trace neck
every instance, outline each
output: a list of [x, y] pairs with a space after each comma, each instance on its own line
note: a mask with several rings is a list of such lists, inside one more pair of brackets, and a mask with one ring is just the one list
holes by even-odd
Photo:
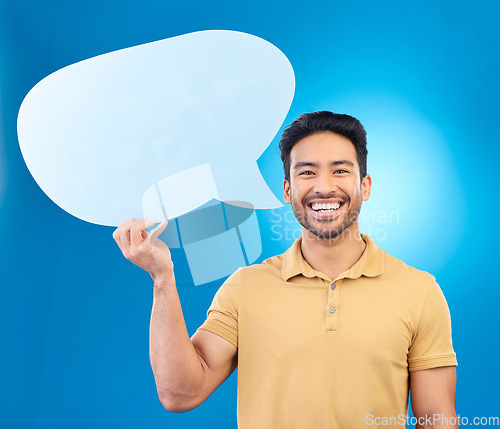
[[302, 237], [301, 250], [304, 258], [314, 270], [321, 272], [327, 275], [330, 279], [335, 280], [340, 274], [349, 269], [359, 260], [365, 250], [366, 244], [360, 235], [358, 222], [355, 222], [340, 235], [331, 239], [321, 239], [302, 227]]

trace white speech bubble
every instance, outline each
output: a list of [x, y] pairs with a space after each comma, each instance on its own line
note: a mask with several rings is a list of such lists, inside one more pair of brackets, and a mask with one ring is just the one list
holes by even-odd
[[[260, 209], [280, 207], [281, 203], [269, 189], [258, 168], [256, 161], [275, 136], [285, 118], [293, 99], [295, 82], [293, 70], [286, 56], [275, 46], [256, 36], [234, 31], [212, 30], [193, 33], [109, 53], [65, 67], [42, 80], [28, 93], [20, 108], [18, 119], [18, 134], [22, 154], [31, 173], [43, 191], [61, 208], [80, 219], [97, 224], [115, 226], [130, 217], [141, 217], [143, 195], [149, 188], [163, 179], [191, 168], [209, 164], [220, 200], [245, 201]], [[198, 200], [192, 207], [185, 204], [176, 210], [177, 216], [199, 205]], [[169, 206], [174, 207], [176, 201], [168, 201]]]
[[171, 219], [187, 213], [213, 199], [221, 200], [217, 190], [209, 163], [194, 167], [188, 169], [167, 177], [152, 186], [145, 191], [142, 197], [142, 202], [143, 214], [146, 219]]

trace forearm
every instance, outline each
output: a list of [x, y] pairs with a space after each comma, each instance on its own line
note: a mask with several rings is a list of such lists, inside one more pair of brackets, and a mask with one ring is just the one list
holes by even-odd
[[450, 411], [440, 412], [428, 413], [417, 417], [417, 423], [415, 427], [417, 429], [459, 429], [458, 420], [455, 410], [448, 410]]
[[204, 375], [204, 369], [199, 355], [196, 351], [188, 335], [173, 275], [171, 280], [155, 281], [153, 302], [150, 326], [150, 359], [160, 399], [166, 408], [177, 408], [179, 403], [192, 403], [203, 385]]

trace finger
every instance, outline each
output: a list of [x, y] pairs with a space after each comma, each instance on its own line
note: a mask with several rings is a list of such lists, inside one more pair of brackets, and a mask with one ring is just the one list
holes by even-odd
[[[147, 230], [143, 230], [142, 233], [142, 238], [144, 239], [148, 239], [146, 238], [151, 237], [151, 233], [152, 234], [162, 226], [165, 221], [164, 222], [160, 222], [157, 227], [153, 229], [148, 233], [148, 231]], [[148, 228], [156, 223], [156, 221], [153, 221], [151, 225], [148, 224]], [[161, 235], [161, 233], [165, 228], [163, 227], [160, 232]], [[169, 222], [167, 221], [166, 221], [167, 223]], [[166, 223], [165, 226], [166, 228]]]
[[118, 232], [115, 236], [115, 233], [113, 233], [113, 237], [115, 241], [121, 250], [121, 242]]
[[143, 221], [143, 219], [133, 220], [135, 219], [131, 218], [123, 223], [119, 228], [119, 235], [122, 247], [122, 250], [126, 250], [127, 252], [130, 247], [131, 242], [130, 237], [130, 230], [135, 223]]
[[119, 230], [118, 228], [114, 230], [112, 235], [114, 240], [119, 244], [120, 240], [119, 239]]
[[114, 231], [112, 235], [114, 239], [118, 245], [120, 249], [123, 253], [122, 242], [120, 236], [122, 229], [128, 224], [132, 222], [133, 222], [133, 218], [129, 218], [121, 223]]
[[146, 229], [147, 228], [155, 224], [156, 222], [155, 220], [151, 219], [147, 221], [144, 219], [142, 219], [133, 224], [131, 228], [130, 233], [131, 245], [134, 247], [138, 246], [144, 242], [144, 234], [147, 238], [147, 234]]
[[166, 218], [165, 220], [161, 222], [158, 226], [149, 233], [150, 241], [151, 244], [156, 247], [161, 248], [168, 248], [166, 244], [158, 238], [161, 234], [166, 228], [168, 224], [168, 220]]
[[156, 239], [166, 228], [168, 224], [168, 220], [166, 219], [165, 219], [155, 228], [149, 233], [150, 240]]
[[121, 223], [114, 231], [112, 235], [115, 240], [118, 240], [119, 238], [120, 232], [123, 227], [128, 223], [129, 223], [133, 221], [133, 218], [129, 218]]

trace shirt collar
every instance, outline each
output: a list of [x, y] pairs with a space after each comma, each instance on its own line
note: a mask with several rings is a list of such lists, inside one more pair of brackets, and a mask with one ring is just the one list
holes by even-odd
[[[353, 279], [358, 278], [363, 275], [369, 277], [373, 277], [383, 273], [384, 268], [383, 263], [383, 251], [374, 242], [372, 238], [365, 234], [361, 233], [362, 238], [366, 243], [366, 247], [360, 259], [349, 269], [340, 275], [337, 279], [344, 278], [349, 278]], [[295, 276], [301, 274], [308, 278], [319, 277], [327, 277], [322, 273], [318, 272], [312, 268], [302, 256], [301, 247], [302, 237], [299, 237], [287, 251], [283, 254], [283, 258], [281, 274], [284, 282]]]

